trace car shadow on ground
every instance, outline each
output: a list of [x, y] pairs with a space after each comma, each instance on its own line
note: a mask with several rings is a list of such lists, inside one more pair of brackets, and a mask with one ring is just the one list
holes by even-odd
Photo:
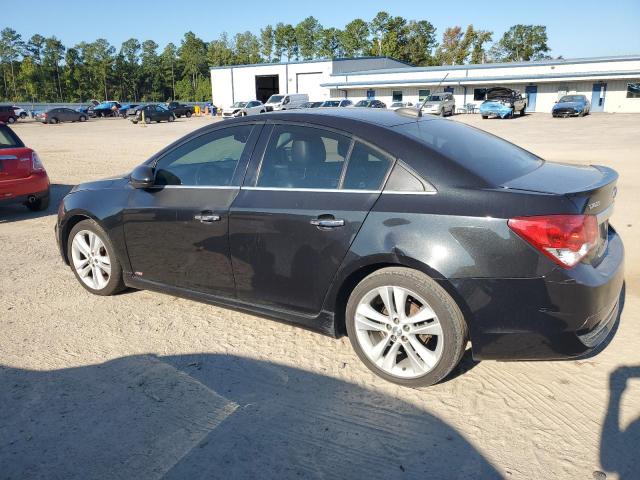
[[0, 365], [0, 461], [2, 478], [129, 478], [198, 479], [367, 478], [376, 479], [411, 478], [502, 478], [492, 465], [455, 429], [426, 411], [402, 401], [400, 395], [388, 396], [341, 380], [269, 362], [220, 354], [198, 354], [162, 357], [147, 355], [125, 357], [102, 364], [50, 371], [29, 371]]
[[50, 203], [48, 208], [43, 211], [32, 211], [22, 204], [12, 204], [0, 205], [0, 224], [20, 221], [34, 219], [56, 214], [60, 201], [73, 187], [73, 185], [59, 184], [51, 184], [50, 189]]

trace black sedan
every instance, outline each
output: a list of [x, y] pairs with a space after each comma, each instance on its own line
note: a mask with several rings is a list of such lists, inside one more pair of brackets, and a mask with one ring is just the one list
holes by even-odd
[[469, 340], [476, 359], [547, 359], [573, 357], [589, 351], [607, 339], [616, 320], [623, 283], [623, 244], [609, 222], [616, 190], [617, 173], [603, 166], [578, 167], [548, 162], [508, 142], [465, 125], [404, 110], [332, 109], [295, 111], [241, 118], [203, 127], [163, 149], [127, 176], [81, 184], [62, 199], [56, 229], [61, 254], [83, 287], [97, 295], [110, 295], [129, 287], [155, 290], [297, 323], [337, 336], [347, 334], [360, 359], [381, 377], [407, 386], [425, 386], [442, 380], [458, 364]]
[[55, 108], [49, 109], [43, 112], [40, 112], [35, 115], [35, 120], [43, 123], [54, 124], [65, 122], [85, 122], [88, 118], [87, 113], [82, 112], [68, 108]]
[[135, 109], [133, 115], [129, 115], [130, 120], [135, 124], [141, 121], [143, 121], [148, 124], [152, 122], [159, 122], [164, 121], [173, 122], [176, 118], [175, 114], [164, 105], [158, 104], [152, 104], [139, 107]]
[[375, 108], [386, 109], [386, 106], [387, 107], [385, 103], [379, 100], [372, 100], [366, 99], [368, 100], [361, 100], [354, 104], [354, 107], [363, 108]]

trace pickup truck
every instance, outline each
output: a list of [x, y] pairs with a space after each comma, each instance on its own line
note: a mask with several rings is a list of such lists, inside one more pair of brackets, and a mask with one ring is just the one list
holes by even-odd
[[188, 118], [194, 114], [194, 107], [174, 101], [167, 104], [167, 108], [172, 112], [173, 112], [176, 117], [179, 118], [184, 115]]

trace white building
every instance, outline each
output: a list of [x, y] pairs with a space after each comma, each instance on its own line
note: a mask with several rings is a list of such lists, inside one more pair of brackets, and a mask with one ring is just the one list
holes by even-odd
[[355, 101], [366, 98], [376, 98], [390, 105], [394, 101], [417, 102], [439, 89], [453, 92], [458, 108], [470, 103], [481, 104], [486, 89], [495, 86], [504, 86], [526, 92], [529, 100], [528, 112], [550, 112], [555, 100], [567, 93], [584, 94], [592, 103], [592, 112], [640, 112], [640, 55], [627, 56], [550, 60], [531, 62], [433, 67], [414, 67], [389, 58], [377, 57], [221, 67], [211, 69], [213, 103], [224, 108], [235, 102], [257, 99], [264, 101], [273, 93], [308, 93], [310, 100], [322, 100], [332, 97], [349, 98]]

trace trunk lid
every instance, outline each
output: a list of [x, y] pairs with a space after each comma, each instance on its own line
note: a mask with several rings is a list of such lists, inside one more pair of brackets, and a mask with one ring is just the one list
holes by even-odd
[[32, 153], [31, 149], [25, 148], [2, 148], [0, 151], [0, 183], [4, 180], [14, 180], [28, 177], [32, 171]]
[[520, 177], [506, 182], [501, 186], [511, 189], [561, 195], [565, 196], [577, 207], [578, 213], [586, 215], [596, 215], [600, 232], [599, 244], [586, 259], [592, 263], [603, 256], [607, 248], [609, 219], [613, 211], [613, 207], [617, 191], [617, 183], [618, 175], [616, 171], [608, 167], [596, 165], [582, 166], [550, 162], [545, 162], [538, 168]]

